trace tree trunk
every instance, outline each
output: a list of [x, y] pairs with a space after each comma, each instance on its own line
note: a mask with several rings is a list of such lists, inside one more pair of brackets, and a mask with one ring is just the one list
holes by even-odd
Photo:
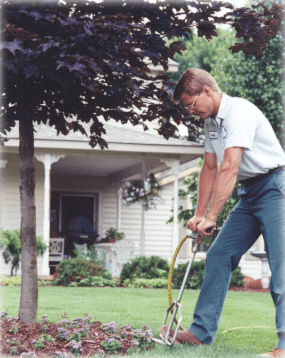
[[22, 277], [19, 319], [25, 323], [36, 323], [38, 296], [37, 259], [36, 250], [36, 219], [35, 196], [35, 179], [34, 156], [34, 144], [33, 123], [31, 117], [26, 116], [22, 116], [19, 121], [19, 132], [20, 144], [19, 148], [20, 164], [20, 193], [21, 215], [21, 273]]

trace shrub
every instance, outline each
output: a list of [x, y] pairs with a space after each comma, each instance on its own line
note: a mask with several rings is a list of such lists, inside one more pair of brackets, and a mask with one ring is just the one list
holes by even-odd
[[62, 261], [57, 265], [56, 270], [56, 278], [54, 282], [55, 285], [62, 285], [66, 286], [73, 282], [79, 282], [87, 277], [102, 277], [103, 279], [112, 280], [112, 277], [109, 271], [108, 271], [100, 264], [95, 263], [90, 261], [83, 260], [78, 258], [72, 258], [67, 260]]
[[55, 337], [54, 339], [51, 335], [45, 334], [43, 334], [39, 336], [39, 340], [46, 340], [44, 341], [55, 343]]
[[[15, 275], [14, 274], [14, 268], [15, 270], [15, 274], [19, 267], [19, 263], [21, 259], [21, 247], [20, 230], [16, 229], [17, 230], [4, 230], [0, 227], [0, 247], [5, 248], [2, 254], [6, 264], [8, 264], [11, 262], [12, 266], [11, 267], [11, 276]], [[42, 238], [37, 236], [36, 239], [36, 244], [37, 256], [43, 255], [48, 246], [44, 243]]]
[[[205, 260], [200, 260], [202, 261], [194, 261], [192, 264], [190, 271], [189, 277], [186, 283], [185, 288], [200, 289], [202, 284], [205, 266]], [[184, 277], [188, 265], [189, 264], [186, 263], [182, 264], [178, 264], [178, 267], [173, 269], [173, 276], [172, 280], [174, 287], [179, 289], [181, 287]]]
[[98, 256], [98, 251], [96, 250], [96, 246], [95, 244], [87, 246], [87, 251], [86, 253], [80, 249], [80, 245], [75, 244], [75, 248], [74, 251], [75, 257], [84, 261], [90, 261], [94, 263], [99, 264], [103, 266], [105, 266], [107, 252], [104, 249]]
[[20, 286], [21, 284], [21, 276], [1, 276], [0, 278], [0, 282], [5, 285], [12, 286]]
[[121, 345], [120, 341], [119, 341], [114, 338], [106, 338], [105, 341], [101, 342], [101, 345], [105, 352], [109, 354], [115, 354], [119, 353], [120, 349], [121, 349]]
[[152, 335], [152, 330], [147, 327], [148, 326], [143, 326], [143, 328], [141, 329], [134, 330], [133, 334], [132, 332], [132, 337], [134, 338], [133, 345], [137, 347], [139, 350], [144, 351], [154, 347], [154, 341], [152, 340], [153, 334]]
[[144, 257], [146, 256], [140, 256], [130, 260], [132, 261], [123, 265], [123, 269], [120, 276], [123, 283], [127, 279], [144, 278], [148, 279], [157, 278], [168, 278], [169, 265], [168, 261], [158, 256]]
[[116, 285], [116, 281], [113, 279], [107, 279], [102, 277], [86, 276], [88, 277], [84, 278], [77, 283], [75, 281], [74, 283], [78, 286], [86, 287], [87, 286], [99, 286], [97, 287], [109, 286], [113, 287]]
[[77, 342], [73, 340], [70, 348], [70, 352], [75, 356], [78, 356], [82, 354], [84, 349], [81, 346], [81, 342]]
[[242, 273], [240, 267], [238, 267], [233, 271], [229, 287], [240, 286], [244, 286], [244, 281], [243, 281], [245, 277]]
[[[21, 286], [21, 276], [0, 276], [0, 282], [5, 285], [10, 286]], [[46, 281], [39, 278], [38, 279], [38, 285], [40, 286], [44, 286], [53, 285], [53, 281]]]
[[12, 347], [10, 351], [10, 354], [13, 355], [19, 355], [19, 352], [17, 347]]
[[[188, 280], [187, 280], [185, 288], [200, 289], [202, 284], [204, 274], [205, 264], [205, 259], [200, 261], [196, 261], [192, 264]], [[183, 264], [179, 264], [178, 267], [173, 270], [173, 277], [172, 281], [174, 285], [174, 288], [180, 288], [187, 268], [187, 263]], [[243, 286], [243, 280], [244, 276], [241, 272], [240, 266], [233, 271], [229, 287], [238, 286]]]
[[169, 281], [165, 278], [156, 278], [152, 279], [138, 278], [133, 279], [135, 280], [127, 279], [123, 282], [123, 286], [125, 286], [133, 288], [167, 288], [167, 281]]

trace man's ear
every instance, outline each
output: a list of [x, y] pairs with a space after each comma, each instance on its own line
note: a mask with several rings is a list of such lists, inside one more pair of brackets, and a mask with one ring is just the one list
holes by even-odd
[[207, 96], [212, 97], [213, 92], [211, 88], [209, 86], [205, 85], [202, 90], [201, 92], [204, 92]]

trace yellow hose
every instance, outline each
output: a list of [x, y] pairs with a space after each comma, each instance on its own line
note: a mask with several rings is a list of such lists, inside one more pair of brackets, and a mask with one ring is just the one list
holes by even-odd
[[[186, 240], [187, 239], [187, 235], [185, 235], [181, 240], [177, 247], [173, 256], [169, 271], [167, 287], [168, 287], [168, 296], [169, 306], [173, 303], [172, 298], [171, 287], [173, 275], [173, 271], [177, 256], [181, 248], [181, 247]], [[184, 329], [181, 325], [180, 328], [181, 329], [185, 330]], [[175, 317], [175, 322], [177, 325], [177, 321]], [[173, 308], [171, 311], [173, 312]]]

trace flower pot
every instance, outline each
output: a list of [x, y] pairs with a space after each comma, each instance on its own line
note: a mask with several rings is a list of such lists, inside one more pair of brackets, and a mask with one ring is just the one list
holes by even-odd
[[115, 239], [113, 238], [108, 238], [108, 243], [115, 243]]

